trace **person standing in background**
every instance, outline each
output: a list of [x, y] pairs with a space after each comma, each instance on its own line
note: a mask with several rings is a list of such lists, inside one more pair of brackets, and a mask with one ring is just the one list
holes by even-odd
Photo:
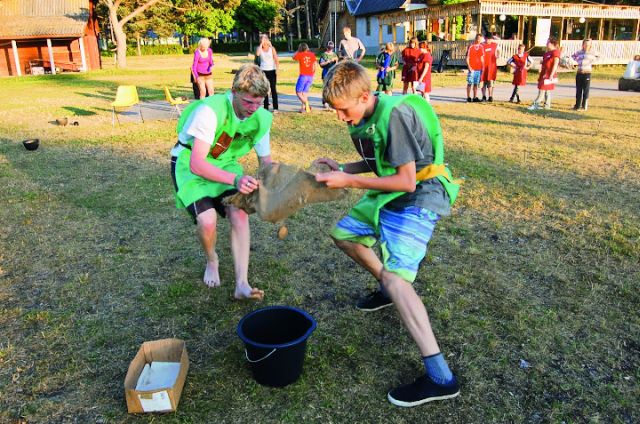
[[[279, 61], [276, 50], [272, 45], [267, 34], [262, 34], [260, 38], [260, 44], [257, 49], [256, 53], [256, 57], [259, 58], [259, 66], [266, 76], [269, 82], [271, 95], [273, 106], [273, 111], [275, 114], [278, 110], [278, 96], [276, 87], [277, 81], [277, 71], [279, 67]], [[267, 95], [264, 100], [264, 108], [269, 111], [269, 96]]]
[[[481, 34], [477, 34], [475, 38], [474, 43], [470, 45], [467, 51], [466, 63], [468, 68], [467, 81], [467, 102], [480, 102], [480, 100], [477, 96], [478, 87], [481, 80], [482, 71], [484, 67], [484, 48], [482, 44], [483, 37]], [[471, 96], [471, 89], [473, 86], [473, 100]]]
[[299, 62], [299, 77], [296, 84], [296, 94], [301, 102], [301, 113], [309, 113], [311, 110], [308, 100], [308, 93], [311, 87], [316, 67], [316, 57], [314, 53], [310, 51], [308, 45], [305, 43], [300, 43], [298, 50], [294, 55], [292, 60]]
[[493, 102], [493, 94], [495, 82], [497, 78], [497, 60], [499, 57], [499, 47], [492, 37], [486, 39], [483, 44], [484, 50], [484, 66], [482, 74], [482, 79], [483, 83], [482, 90], [482, 101]]
[[214, 65], [212, 49], [210, 47], [210, 40], [207, 38], [201, 38], [198, 43], [198, 47], [195, 51], [192, 67], [192, 73], [194, 80], [197, 84], [199, 89], [199, 100], [214, 94], [214, 86], [213, 82], [212, 69]]
[[418, 47], [418, 41], [416, 37], [411, 37], [409, 44], [402, 52], [403, 66], [402, 70], [403, 94], [407, 94], [410, 88], [411, 93], [415, 93], [414, 81], [415, 83], [418, 79], [418, 64], [421, 53], [420, 49]]
[[395, 72], [398, 67], [398, 61], [395, 52], [395, 45], [391, 42], [387, 42], [383, 51], [376, 57], [377, 79], [377, 83], [378, 83], [376, 91], [380, 92], [381, 91], [388, 95], [392, 95], [393, 83], [395, 79], [396, 72]]
[[[323, 83], [326, 76], [329, 71], [338, 61], [338, 57], [334, 50], [334, 44], [332, 40], [327, 43], [326, 50], [320, 56], [319, 61], [319, 65], [322, 69], [322, 77]], [[329, 110], [329, 105], [323, 101], [323, 107], [327, 110]]]
[[576, 102], [573, 108], [575, 110], [581, 109], [586, 111], [588, 106], [588, 101], [592, 66], [600, 55], [591, 51], [592, 43], [592, 39], [584, 39], [582, 43], [582, 49], [573, 54], [572, 57], [577, 63], [576, 84]]
[[431, 84], [432, 64], [433, 60], [430, 47], [426, 40], [419, 43], [421, 54], [418, 65], [418, 75], [419, 73], [418, 84], [416, 90], [421, 93], [424, 98], [429, 102], [430, 100]]
[[[538, 110], [542, 106], [546, 109], [551, 109], [551, 91], [553, 91], [555, 87], [555, 82], [557, 82], [557, 71], [561, 54], [558, 48], [558, 40], [554, 37], [550, 37], [547, 42], [547, 51], [543, 56], [538, 82], [538, 94], [532, 105], [527, 109], [532, 110]], [[541, 105], [541, 101], [544, 103]]]
[[343, 29], [344, 39], [340, 41], [339, 50], [339, 55], [341, 59], [351, 59], [360, 62], [364, 58], [366, 50], [363, 44], [360, 39], [351, 36], [351, 27], [344, 27]]
[[527, 76], [527, 70], [531, 67], [532, 63], [528, 53], [524, 51], [526, 47], [523, 43], [518, 46], [518, 53], [514, 55], [507, 61], [507, 65], [514, 69], [514, 73], [512, 83], [514, 87], [512, 94], [509, 101], [519, 103], [521, 102], [518, 92], [519, 86], [526, 86]]

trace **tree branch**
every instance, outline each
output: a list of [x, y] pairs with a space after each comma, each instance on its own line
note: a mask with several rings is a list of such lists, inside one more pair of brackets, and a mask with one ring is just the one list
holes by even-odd
[[133, 11], [128, 15], [120, 20], [120, 22], [123, 26], [125, 24], [139, 14], [143, 12], [152, 6], [160, 1], [161, 0], [148, 0], [147, 2]]

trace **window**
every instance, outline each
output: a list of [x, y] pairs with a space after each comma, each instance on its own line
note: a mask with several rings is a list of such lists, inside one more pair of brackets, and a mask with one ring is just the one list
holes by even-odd
[[387, 25], [387, 34], [391, 35], [392, 33], [393, 35], [393, 25]]
[[371, 36], [371, 21], [370, 17], [367, 17], [366, 20], [366, 36]]

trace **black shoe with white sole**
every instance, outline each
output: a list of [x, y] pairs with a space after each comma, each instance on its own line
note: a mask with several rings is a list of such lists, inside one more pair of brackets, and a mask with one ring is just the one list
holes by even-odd
[[381, 290], [378, 290], [374, 292], [359, 300], [356, 305], [356, 308], [362, 311], [375, 311], [392, 305], [393, 304], [392, 300], [383, 294]]
[[392, 390], [388, 394], [388, 399], [392, 404], [403, 407], [414, 407], [432, 401], [449, 399], [458, 396], [460, 392], [458, 384], [454, 376], [453, 381], [448, 385], [439, 385], [433, 382], [427, 375], [423, 375], [410, 384], [404, 385]]

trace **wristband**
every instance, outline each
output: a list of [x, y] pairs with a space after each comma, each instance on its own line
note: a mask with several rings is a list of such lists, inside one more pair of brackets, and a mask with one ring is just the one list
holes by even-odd
[[344, 171], [345, 167], [345, 166], [341, 164], [338, 165], [338, 170], [341, 172], [346, 172]]
[[238, 183], [239, 181], [242, 177], [242, 175], [236, 175], [236, 177], [234, 179], [234, 186], [236, 189], [240, 189], [238, 187]]

